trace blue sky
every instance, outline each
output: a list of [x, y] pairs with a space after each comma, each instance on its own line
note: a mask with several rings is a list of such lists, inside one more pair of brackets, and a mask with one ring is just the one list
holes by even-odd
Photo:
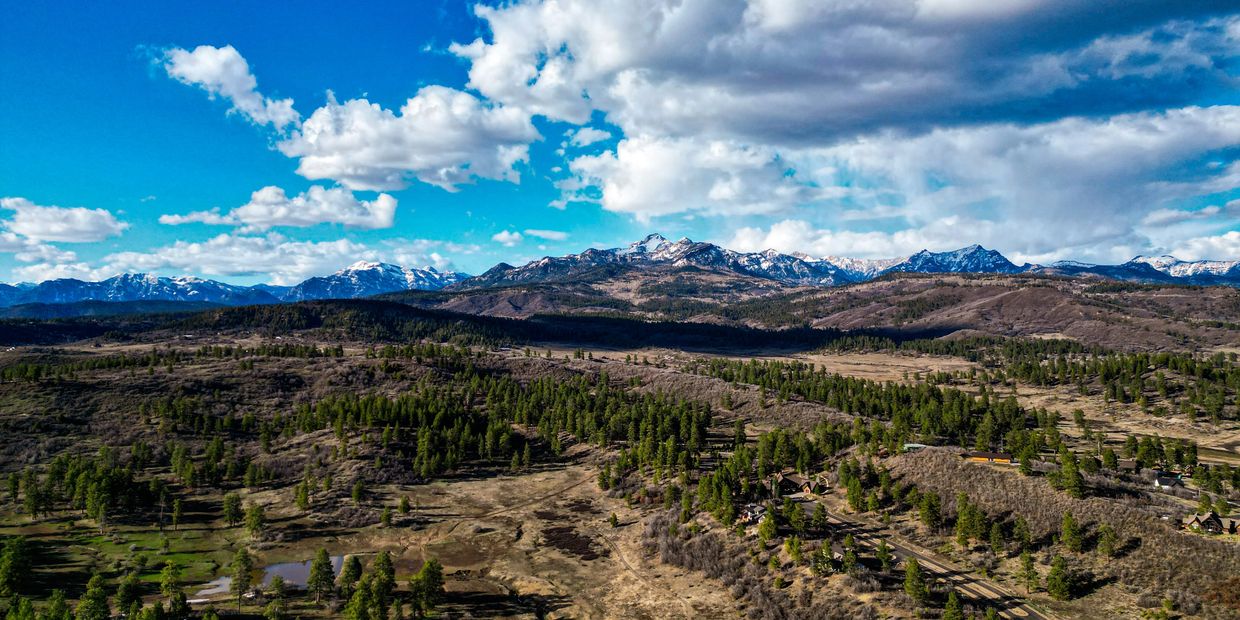
[[7, 8], [0, 37], [0, 279], [99, 278], [121, 271], [191, 274], [238, 282], [294, 282], [364, 258], [481, 272], [492, 265], [624, 243], [651, 231], [714, 241], [736, 248], [879, 257], [983, 243], [1019, 260], [1122, 261], [1138, 253], [1174, 253], [1184, 258], [1240, 259], [1240, 96], [1240, 14], [1231, 2], [1131, 2], [1103, 14], [1080, 2], [893, 0], [864, 7], [800, 1], [563, 0], [553, 4], [514, 1], [495, 8], [456, 2], [377, 3], [362, 9], [331, 3], [31, 3]]

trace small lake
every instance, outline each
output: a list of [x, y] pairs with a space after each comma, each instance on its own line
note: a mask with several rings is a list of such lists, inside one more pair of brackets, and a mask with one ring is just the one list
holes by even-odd
[[[263, 568], [264, 574], [261, 584], [264, 587], [269, 586], [274, 576], [278, 575], [283, 578], [287, 587], [305, 588], [307, 583], [313, 559], [302, 562], [294, 562], [273, 564]], [[344, 558], [343, 554], [330, 557], [333, 575], [338, 575], [342, 569]]]
[[[313, 560], [307, 560], [303, 562], [292, 562], [272, 564], [262, 568], [263, 576], [260, 583], [263, 588], [269, 586], [274, 576], [278, 575], [283, 578], [287, 587], [294, 588], [305, 588]], [[190, 600], [201, 600], [223, 595], [229, 594], [232, 580], [230, 576], [220, 576], [204, 585], [200, 590], [193, 594]], [[330, 557], [333, 575], [338, 575], [342, 569], [344, 558], [343, 554]]]

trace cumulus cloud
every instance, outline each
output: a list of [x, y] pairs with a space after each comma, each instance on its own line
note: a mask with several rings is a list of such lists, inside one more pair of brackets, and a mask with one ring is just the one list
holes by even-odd
[[1240, 231], [1233, 230], [1219, 235], [1198, 237], [1192, 238], [1181, 242], [1172, 249], [1172, 254], [1183, 260], [1219, 259], [1224, 260], [1240, 260]]
[[309, 116], [298, 131], [276, 146], [287, 156], [300, 159], [297, 173], [312, 180], [332, 179], [353, 190], [401, 190], [412, 178], [451, 191], [478, 178], [518, 182], [520, 177], [515, 165], [528, 161], [528, 144], [540, 137], [527, 114], [518, 109], [485, 102], [471, 94], [441, 86], [426, 86], [406, 102], [397, 113], [360, 98], [339, 103], [333, 98]]
[[563, 241], [567, 239], [569, 235], [565, 232], [552, 230], [534, 229], [526, 229], [523, 233], [527, 236], [538, 238], [551, 241]]
[[161, 64], [169, 76], [183, 83], [203, 88], [212, 98], [219, 96], [229, 101], [232, 107], [230, 111], [241, 115], [257, 125], [271, 125], [279, 131], [289, 125], [296, 125], [300, 120], [300, 116], [293, 108], [293, 99], [276, 99], [264, 97], [257, 89], [257, 80], [250, 70], [248, 62], [233, 46], [215, 47], [207, 45], [201, 45], [190, 51], [180, 48], [165, 49]]
[[357, 260], [380, 260], [379, 252], [365, 245], [346, 239], [316, 242], [291, 240], [279, 234], [272, 233], [264, 236], [250, 236], [222, 234], [202, 242], [181, 241], [144, 251], [130, 251], [111, 254], [103, 258], [109, 269], [116, 271], [147, 271], [168, 270], [217, 276], [268, 276], [274, 284], [295, 284], [308, 277], [332, 272]]
[[574, 146], [581, 147], [587, 146], [613, 137], [610, 132], [590, 127], [583, 127], [568, 132], [568, 142]]
[[[1005, 250], [1027, 256], [1073, 256], [1098, 260], [1120, 260], [1131, 247], [1149, 247], [1149, 238], [1141, 228], [1146, 215], [1177, 200], [1235, 188], [1238, 172], [1230, 166], [1199, 165], [1240, 143], [1240, 106], [1218, 106], [1116, 115], [1105, 119], [1070, 118], [1032, 125], [1001, 124], [938, 129], [916, 137], [886, 132], [846, 141], [830, 147], [804, 150], [795, 155], [805, 165], [821, 171], [821, 182], [836, 184], [860, 179], [880, 193], [900, 202], [900, 213], [906, 225], [915, 230], [952, 216], [993, 223], [996, 245]], [[969, 227], [955, 231], [956, 239], [985, 242], [985, 230]]]
[[42, 206], [20, 197], [0, 197], [0, 209], [14, 211], [11, 218], [0, 223], [14, 233], [35, 241], [94, 242], [121, 234], [129, 225], [116, 219], [112, 213], [103, 209], [90, 209], [82, 207], [67, 208], [55, 206]]
[[167, 214], [158, 218], [161, 223], [171, 225], [198, 223], [218, 225], [240, 225], [243, 232], [263, 231], [277, 226], [306, 227], [324, 223], [334, 223], [361, 229], [374, 229], [391, 228], [398, 201], [388, 194], [381, 194], [373, 201], [358, 200], [350, 191], [340, 188], [328, 188], [313, 186], [303, 193], [289, 198], [283, 189], [275, 186], [268, 186], [253, 192], [249, 202], [224, 215], [217, 209], [189, 213], [183, 215]]
[[565, 200], [598, 201], [605, 210], [631, 214], [644, 223], [656, 216], [695, 212], [720, 214], [766, 213], [839, 195], [841, 190], [816, 186], [798, 179], [792, 166], [770, 148], [752, 147], [730, 141], [662, 138], [650, 136], [637, 136], [621, 140], [615, 152], [579, 157], [570, 162], [572, 177], [560, 183]]
[[86, 263], [80, 262], [43, 262], [34, 264], [22, 265], [11, 270], [14, 281], [29, 282], [40, 282], [44, 281], [69, 278], [90, 281], [96, 281], [108, 278], [117, 273], [115, 272], [93, 267]]
[[513, 247], [523, 241], [524, 237], [520, 232], [506, 230], [495, 234], [490, 239], [507, 247]]
[[1169, 3], [1146, 0], [1123, 3], [1103, 12], [1076, 0], [965, 3], [936, 0], [890, 0], [864, 3], [793, 0], [563, 0], [556, 2], [522, 2], [475, 9], [490, 28], [490, 37], [449, 48], [470, 62], [469, 85], [491, 99], [575, 124], [586, 124], [594, 110], [602, 110], [629, 135], [649, 132], [656, 135], [730, 137], [773, 144], [805, 144], [890, 128], [919, 129], [984, 121], [1028, 121], [1072, 115], [1090, 115], [1188, 103], [1201, 94], [1230, 90], [1229, 62], [1238, 55], [1232, 20], [1207, 16], [1228, 11], [1224, 2]]
[[1142, 221], [1143, 225], [1152, 227], [1173, 225], [1188, 222], [1207, 220], [1221, 216], [1232, 218], [1240, 218], [1240, 200], [1233, 200], [1223, 206], [1212, 205], [1196, 210], [1189, 210], [1162, 208], [1154, 210], [1147, 214]]

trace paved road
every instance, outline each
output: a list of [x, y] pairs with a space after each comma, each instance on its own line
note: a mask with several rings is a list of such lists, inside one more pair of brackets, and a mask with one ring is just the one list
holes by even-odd
[[[924, 571], [950, 584], [957, 592], [983, 606], [994, 606], [1002, 617], [1026, 620], [1054, 620], [1054, 617], [1033, 608], [1020, 598], [994, 583], [975, 576], [957, 567], [937, 554], [897, 536], [883, 536], [897, 558], [915, 557]], [[828, 511], [828, 521], [843, 532], [852, 534], [856, 542], [868, 548], [876, 548], [879, 538], [875, 533], [879, 529], [876, 525]]]

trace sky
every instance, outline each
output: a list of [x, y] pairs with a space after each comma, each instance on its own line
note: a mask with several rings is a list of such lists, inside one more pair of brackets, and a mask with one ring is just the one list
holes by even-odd
[[651, 232], [719, 243], [729, 248], [875, 258], [983, 244], [1019, 262], [1123, 262], [1138, 254], [1173, 254], [1183, 259], [1240, 259], [1240, 7], [1232, 1], [1068, 0], [516, 0], [495, 4], [426, 0], [393, 3], [89, 2], [10, 4], [0, 25], [0, 279], [16, 282], [61, 278], [100, 279], [122, 272], [193, 275], [240, 283], [290, 284], [364, 259], [479, 273], [497, 264], [626, 244]]

